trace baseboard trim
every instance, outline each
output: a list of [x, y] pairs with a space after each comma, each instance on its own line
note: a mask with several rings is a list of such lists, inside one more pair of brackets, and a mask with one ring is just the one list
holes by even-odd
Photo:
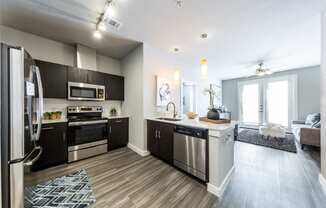
[[220, 198], [222, 198], [223, 194], [227, 187], [230, 181], [232, 175], [235, 169], [234, 165], [229, 171], [225, 178], [224, 179], [221, 185], [218, 187], [210, 183], [207, 184], [207, 191], [215, 195]]
[[320, 172], [319, 177], [319, 181], [325, 193], [326, 193], [326, 180], [322, 174]]
[[128, 143], [127, 147], [131, 149], [131, 150], [135, 152], [141, 156], [145, 157], [146, 156], [150, 155], [150, 152], [148, 151], [143, 150], [139, 148], [134, 145], [133, 145], [130, 143]]

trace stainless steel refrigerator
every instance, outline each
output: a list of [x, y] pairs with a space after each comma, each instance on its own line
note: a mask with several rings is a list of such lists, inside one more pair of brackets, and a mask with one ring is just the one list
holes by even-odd
[[1, 193], [0, 200], [2, 208], [20, 208], [24, 207], [24, 178], [28, 172], [29, 167], [35, 163], [42, 153], [42, 149], [38, 144], [42, 122], [43, 100], [43, 93], [40, 73], [38, 68], [29, 54], [22, 48], [9, 46], [1, 43], [0, 47], [0, 63], [1, 67], [0, 76], [0, 102], [1, 124], [0, 128], [1, 142], [0, 154], [1, 158]]

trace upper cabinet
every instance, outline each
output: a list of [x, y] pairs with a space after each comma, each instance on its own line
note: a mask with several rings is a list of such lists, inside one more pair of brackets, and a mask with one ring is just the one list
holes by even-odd
[[67, 99], [67, 82], [72, 82], [85, 83], [97, 85], [105, 85], [106, 89], [106, 100], [117, 100], [124, 101], [124, 77], [100, 72], [82, 69], [48, 62], [36, 60], [36, 65], [39, 67], [43, 85], [43, 93], [45, 98], [60, 98]]
[[39, 68], [43, 87], [43, 90], [44, 98], [62, 98], [66, 99], [67, 97], [67, 71], [68, 67], [64, 65], [57, 64], [38, 60], [35, 60], [36, 64]]
[[106, 96], [106, 100], [124, 100], [124, 77], [115, 75], [107, 74], [106, 74], [105, 78]]
[[68, 81], [71, 82], [85, 83], [97, 85], [105, 85], [105, 77], [102, 73], [95, 71], [88, 70], [72, 67], [70, 67], [68, 71]]
[[105, 85], [105, 74], [100, 72], [87, 70], [88, 77], [87, 81], [89, 81], [86, 83], [97, 85]]

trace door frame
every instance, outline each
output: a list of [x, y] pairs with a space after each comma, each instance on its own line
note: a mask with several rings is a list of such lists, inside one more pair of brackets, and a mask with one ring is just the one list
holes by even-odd
[[[289, 122], [288, 126], [290, 129], [291, 120], [297, 120], [298, 116], [298, 77], [295, 73], [291, 75], [286, 75], [272, 76], [258, 78], [254, 78], [238, 82], [237, 91], [238, 89], [238, 104], [239, 120], [241, 125], [251, 127], [257, 127], [267, 122], [268, 115], [267, 114], [267, 99], [266, 94], [268, 83], [271, 82], [281, 80], [289, 80], [289, 108], [288, 106], [289, 114]], [[259, 96], [260, 104], [259, 102], [260, 107], [259, 124], [253, 124], [243, 123], [242, 112], [242, 99], [241, 92], [244, 85], [253, 83], [258, 83], [259, 87]]]
[[[261, 87], [262, 83], [262, 79], [249, 79], [251, 80], [246, 80], [238, 82], [238, 104], [239, 120], [241, 124], [249, 127], [258, 127], [264, 120], [264, 116], [262, 112], [261, 111], [264, 99], [262, 97], [263, 94], [262, 91], [263, 88]], [[253, 123], [245, 123], [243, 122], [242, 105], [242, 93], [241, 93], [244, 86], [250, 84], [254, 84], [256, 83], [258, 84], [259, 108], [259, 115], [258, 122], [257, 124]]]

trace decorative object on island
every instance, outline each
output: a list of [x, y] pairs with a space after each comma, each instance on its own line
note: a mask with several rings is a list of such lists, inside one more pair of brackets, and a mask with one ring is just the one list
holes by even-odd
[[159, 106], [166, 106], [172, 99], [172, 83], [169, 79], [157, 76], [157, 88], [156, 105]]
[[117, 112], [116, 108], [111, 108], [110, 112], [110, 116], [117, 116]]
[[214, 96], [216, 96], [216, 92], [213, 88], [213, 84], [210, 84], [210, 88], [209, 89], [205, 89], [205, 92], [209, 93], [209, 105], [210, 105], [208, 109], [209, 109], [208, 113], [207, 114], [207, 118], [213, 120], [219, 120], [220, 118], [220, 110], [214, 107]]
[[193, 112], [187, 112], [186, 115], [189, 119], [194, 119], [199, 115]]

